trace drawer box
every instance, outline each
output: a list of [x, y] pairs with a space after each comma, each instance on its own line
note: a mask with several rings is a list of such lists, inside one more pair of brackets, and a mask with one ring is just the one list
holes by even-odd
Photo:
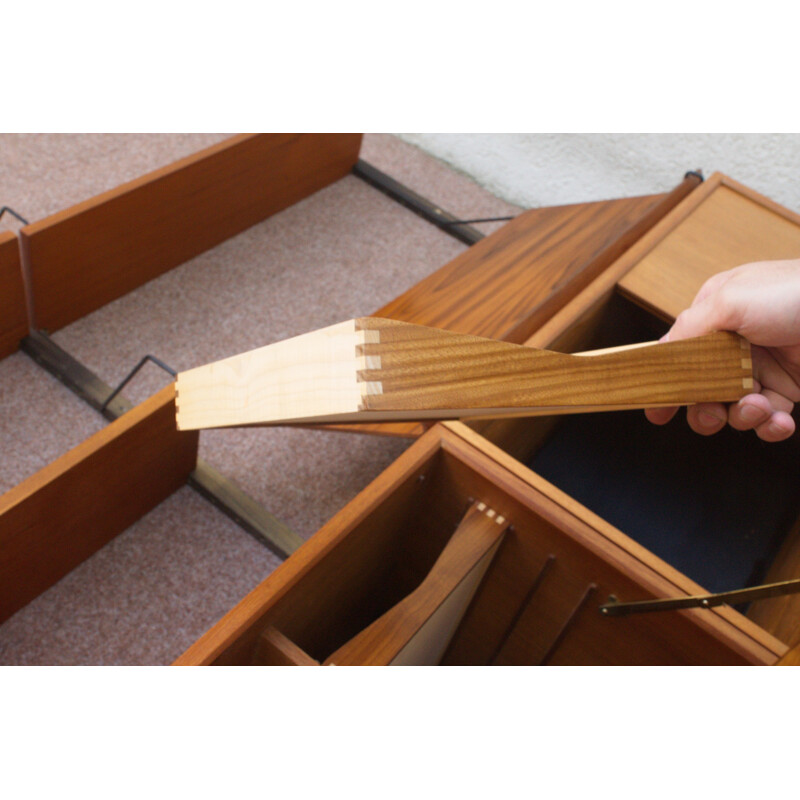
[[699, 592], [699, 588], [684, 576], [460, 423], [437, 424], [181, 657], [176, 664], [321, 663], [416, 590], [429, 573], [472, 503], [481, 502], [508, 521], [510, 526], [440, 661], [446, 664], [772, 664], [787, 648], [729, 607], [614, 619], [602, 616], [598, 607], [611, 596], [640, 599]]

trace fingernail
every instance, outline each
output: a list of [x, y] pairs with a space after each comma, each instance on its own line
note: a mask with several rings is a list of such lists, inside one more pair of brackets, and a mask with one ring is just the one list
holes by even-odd
[[753, 424], [766, 417], [765, 412], [761, 409], [750, 404], [745, 404], [740, 407], [740, 415], [743, 420], [748, 423]]
[[719, 417], [706, 411], [702, 411], [698, 413], [699, 420], [704, 426], [708, 427], [715, 426], [721, 423], [724, 423], [724, 420]]
[[786, 428], [772, 421], [768, 426], [769, 432], [773, 435], [784, 435], [788, 432]]

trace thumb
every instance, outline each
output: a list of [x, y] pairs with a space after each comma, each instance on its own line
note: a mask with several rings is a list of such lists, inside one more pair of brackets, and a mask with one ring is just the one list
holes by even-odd
[[705, 298], [683, 311], [677, 318], [664, 340], [665, 341], [674, 341], [701, 336], [717, 331], [724, 330], [737, 331], [732, 315], [725, 313], [719, 300], [719, 294], [715, 294]]

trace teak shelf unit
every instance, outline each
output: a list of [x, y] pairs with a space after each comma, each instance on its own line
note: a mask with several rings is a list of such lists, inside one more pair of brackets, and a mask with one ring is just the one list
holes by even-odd
[[[787, 642], [773, 637], [776, 620], [755, 622], [727, 607], [620, 619], [604, 619], [596, 609], [611, 593], [623, 600], [703, 593], [698, 584], [524, 465], [544, 446], [557, 441], [561, 422], [546, 416], [535, 420], [501, 420], [425, 425], [409, 423], [338, 427], [420, 438], [411, 448], [182, 656], [176, 663], [319, 664], [399, 614], [412, 631], [399, 642], [380, 635], [369, 644], [375, 662], [389, 662], [410, 643], [428, 658], [443, 663], [774, 663], [787, 652]], [[357, 162], [360, 135], [275, 135], [237, 137], [20, 231], [22, 271], [26, 278], [27, 308], [21, 302], [16, 237], [0, 236], [0, 280], [17, 287], [0, 298], [10, 303], [0, 341], [13, 349], [29, 328], [62, 326], [197, 253], [176, 245], [215, 229], [205, 248], [346, 174]], [[378, 316], [566, 352], [616, 346], [643, 338], [658, 338], [668, 314], [654, 314], [659, 288], [624, 293], [620, 281], [660, 242], [675, 236], [719, 186], [732, 189], [747, 201], [737, 223], [745, 231], [751, 214], [766, 209], [800, 230], [798, 218], [719, 175], [701, 184], [692, 173], [670, 194], [527, 211], [377, 312]], [[169, 386], [3, 497], [0, 524], [3, 580], [13, 564], [47, 560], [43, 580], [26, 578], [3, 598], [9, 614], [75, 565], [59, 543], [85, 510], [76, 499], [89, 479], [99, 509], [121, 508], [117, 521], [84, 545], [86, 556], [190, 476], [196, 456], [196, 433], [156, 433], [174, 399]], [[128, 482], [131, 504], [118, 503], [119, 483], [101, 466], [110, 458], [132, 480], [164, 446], [176, 468], [153, 477], [153, 487], [140, 492]], [[483, 551], [470, 530], [454, 536], [469, 509], [482, 504], [508, 525], [495, 551]], [[792, 563], [794, 515], [788, 514], [773, 571]], [[42, 512], [57, 490], [70, 520], [52, 526]], [[434, 629], [447, 632], [443, 657], [430, 643]], [[702, 228], [712, 242], [720, 221], [711, 214]], [[481, 581], [464, 583], [479, 565], [486, 568]], [[85, 261], [72, 264], [62, 254], [86, 253]], [[793, 619], [796, 612], [781, 605], [780, 620]], [[62, 286], [75, 283], [74, 304]]]

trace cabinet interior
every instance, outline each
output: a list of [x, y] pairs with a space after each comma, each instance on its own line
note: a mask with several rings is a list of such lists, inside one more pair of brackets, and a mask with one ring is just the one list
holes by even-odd
[[[762, 582], [784, 538], [799, 519], [800, 501], [796, 488], [800, 480], [800, 462], [796, 440], [767, 444], [751, 432], [739, 432], [728, 427], [710, 438], [693, 433], [685, 422], [685, 411], [681, 409], [667, 426], [652, 426], [640, 410], [505, 421], [476, 426], [483, 435], [709, 591], [727, 591]], [[574, 352], [658, 339], [669, 325], [615, 292], [571, 328], [552, 348]]]

